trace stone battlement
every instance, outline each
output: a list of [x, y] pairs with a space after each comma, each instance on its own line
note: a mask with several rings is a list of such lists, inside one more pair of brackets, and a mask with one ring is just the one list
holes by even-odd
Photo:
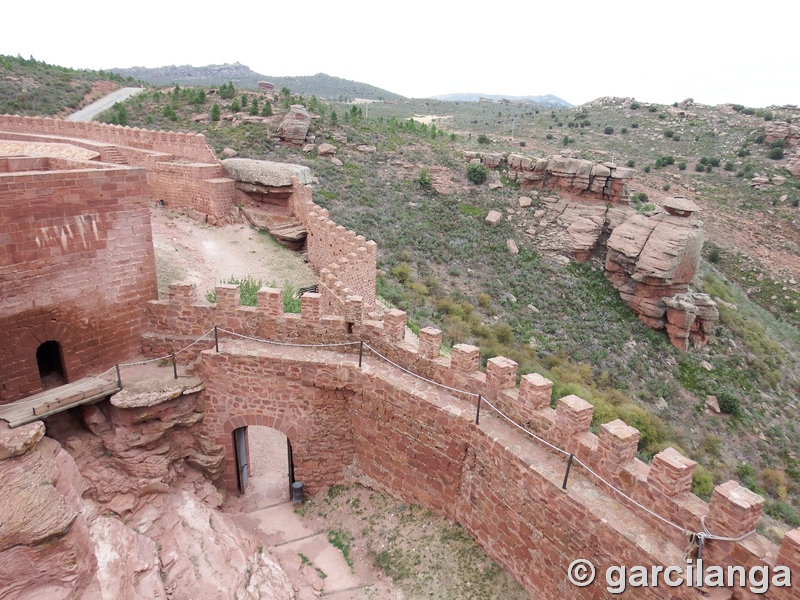
[[13, 115], [0, 115], [0, 131], [16, 132], [95, 140], [110, 144], [166, 153], [187, 160], [198, 162], [217, 162], [217, 158], [207, 144], [203, 135], [168, 131], [158, 131], [92, 122], [75, 122], [52, 118], [32, 117]]
[[[597, 435], [591, 432], [593, 405], [574, 395], [557, 399], [556, 408], [551, 408], [552, 382], [538, 374], [525, 374], [518, 379], [517, 363], [503, 356], [488, 359], [484, 372], [480, 369], [480, 348], [463, 344], [453, 346], [450, 359], [441, 356], [442, 331], [430, 327], [421, 330], [418, 343], [404, 342], [406, 315], [402, 310], [387, 311], [380, 320], [363, 319], [363, 299], [350, 297], [348, 318], [324, 314], [323, 294], [303, 294], [301, 314], [283, 314], [281, 289], [263, 288], [258, 293], [258, 307], [240, 307], [238, 285], [221, 285], [216, 288], [217, 304], [196, 304], [193, 284], [172, 284], [169, 300], [150, 303], [151, 331], [161, 332], [144, 337], [145, 349], [153, 355], [178, 350], [193, 336], [201, 335], [217, 325], [242, 334], [276, 341], [310, 344], [355, 343], [344, 352], [358, 352], [358, 341], [363, 341], [394, 362], [437, 383], [469, 392], [448, 394], [463, 404], [460, 414], [469, 420], [475, 418], [478, 394], [523, 427], [574, 456], [629, 498], [616, 494], [601, 481], [588, 476], [602, 494], [625, 508], [663, 537], [679, 545], [684, 535], [671, 525], [634, 505], [636, 501], [670, 522], [692, 531], [703, 531], [702, 519], [713, 534], [735, 538], [753, 530], [765, 501], [733, 480], [716, 487], [709, 504], [690, 492], [695, 463], [670, 447], [656, 455], [649, 466], [636, 458], [639, 431], [619, 420], [602, 425]], [[793, 538], [787, 538], [785, 551], [755, 533], [738, 544], [711, 542], [705, 549], [705, 557], [720, 564], [741, 564], [747, 567], [768, 563], [781, 552], [788, 556]], [[306, 483], [313, 490], [338, 482], [334, 478], [305, 473]], [[387, 387], [400, 386], [394, 393], [404, 395], [407, 376], [399, 371], [385, 379]], [[562, 475], [567, 457], [543, 444], [539, 446], [562, 461]], [[234, 338], [221, 333], [223, 349]], [[483, 417], [497, 414], [484, 403]], [[318, 349], [304, 349], [308, 357], [320, 355]], [[339, 364], [341, 355], [331, 353], [331, 364]], [[496, 420], [495, 427], [508, 428], [503, 420]], [[222, 444], [225, 435], [212, 431]], [[315, 376], [316, 385], [325, 387]], [[514, 456], [515, 448], [505, 449]], [[364, 356], [375, 357], [366, 350]]]

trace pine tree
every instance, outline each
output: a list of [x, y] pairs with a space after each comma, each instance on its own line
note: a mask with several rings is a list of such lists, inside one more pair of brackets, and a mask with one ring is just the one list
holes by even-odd
[[211, 120], [215, 122], [220, 120], [221, 113], [220, 109], [219, 104], [215, 103], [212, 108], [211, 111], [210, 116]]

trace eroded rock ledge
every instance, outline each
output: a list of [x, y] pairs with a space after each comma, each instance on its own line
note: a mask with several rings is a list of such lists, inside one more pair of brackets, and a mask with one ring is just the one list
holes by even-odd
[[46, 426], [40, 421], [14, 429], [0, 422], [0, 569], [0, 597], [5, 599], [44, 598], [119, 599], [131, 600], [221, 598], [248, 599], [294, 597], [286, 573], [265, 553], [259, 552], [255, 542], [218, 509], [224, 499], [211, 482], [222, 471], [223, 449], [198, 435], [197, 426], [205, 416], [198, 392], [204, 386], [196, 377], [173, 380], [137, 382], [112, 402], [104, 401], [49, 418]]

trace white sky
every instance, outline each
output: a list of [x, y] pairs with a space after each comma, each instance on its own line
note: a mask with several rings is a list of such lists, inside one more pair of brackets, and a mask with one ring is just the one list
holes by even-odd
[[585, 0], [508, 2], [362, 1], [240, 0], [184, 3], [167, 0], [126, 2], [88, 0], [78, 3], [43, 0], [30, 5], [20, 2], [7, 3], [0, 16], [0, 54], [21, 55], [69, 67], [96, 69], [138, 66], [201, 65], [240, 62], [267, 76], [312, 75], [319, 72], [371, 84], [412, 98], [459, 92], [523, 95], [554, 94], [576, 105], [603, 96], [633, 96], [642, 101], [670, 103], [689, 97], [706, 104], [733, 102], [755, 107], [800, 103], [800, 54], [796, 32], [800, 18], [800, 1], [743, 2], [698, 0], [590, 2]]

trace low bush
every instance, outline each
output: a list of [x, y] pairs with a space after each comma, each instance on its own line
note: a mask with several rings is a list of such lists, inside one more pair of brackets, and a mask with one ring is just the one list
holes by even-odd
[[488, 177], [488, 169], [485, 165], [470, 163], [467, 167], [467, 177], [469, 181], [475, 184], [481, 184], [485, 182]]

